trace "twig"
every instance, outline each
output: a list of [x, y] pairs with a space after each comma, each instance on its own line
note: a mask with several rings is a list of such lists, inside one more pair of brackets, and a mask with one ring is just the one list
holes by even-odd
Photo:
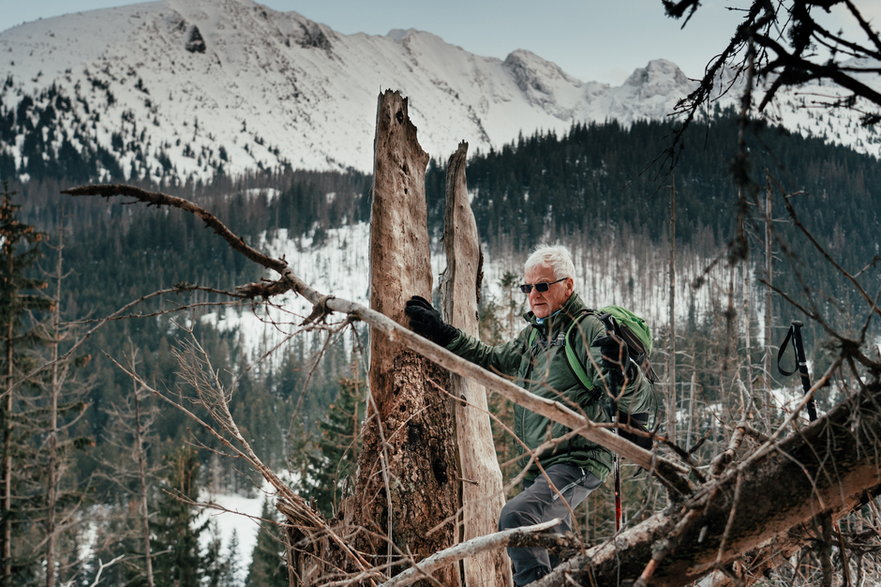
[[[805, 392], [801, 400], [778, 428], [774, 432], [763, 445], [754, 450], [737, 468], [732, 474], [738, 475], [756, 461], [761, 458], [768, 452], [776, 447], [775, 441], [801, 413], [807, 404], [813, 397], [816, 391], [824, 386], [841, 363], [840, 357], [827, 370], [809, 390]], [[816, 426], [818, 421], [811, 424]]]
[[743, 477], [738, 473], [735, 480], [735, 487], [728, 518], [727, 517], [725, 528], [721, 537], [717, 551], [716, 566], [721, 568], [722, 564], [722, 559], [727, 543], [730, 538], [731, 529], [737, 514], [738, 505], [740, 500]]
[[[122, 371], [160, 399], [185, 414], [238, 456], [243, 459], [269, 482], [278, 493], [280, 502], [286, 503], [284, 513], [290, 519], [315, 532], [324, 531], [354, 563], [359, 570], [366, 570], [369, 565], [355, 550], [330, 529], [326, 520], [314, 510], [265, 464], [261, 460], [239, 430], [229, 411], [228, 397], [212, 370], [213, 381], [206, 379], [201, 372], [188, 372], [188, 381], [202, 394], [209, 392], [213, 401], [203, 400], [199, 402], [208, 412], [211, 417], [233, 438], [235, 442], [179, 402], [170, 398], [149, 384], [139, 375], [117, 361], [113, 357], [109, 357]], [[195, 340], [193, 346], [207, 361], [207, 355]], [[185, 358], [178, 352], [179, 361], [185, 362]]]
[[129, 302], [107, 316], [96, 321], [95, 325], [76, 340], [68, 350], [56, 360], [41, 364], [34, 369], [13, 382], [12, 387], [14, 388], [23, 383], [30, 380], [43, 371], [50, 368], [54, 365], [65, 362], [87, 341], [99, 330], [109, 322], [130, 317], [126, 313], [132, 308], [153, 298], [172, 293], [178, 293], [190, 288], [182, 289], [179, 285], [150, 293]]
[[99, 567], [96, 573], [95, 579], [89, 587], [97, 587], [100, 583], [102, 574], [104, 570], [114, 565], [124, 559], [127, 555], [123, 554], [116, 557], [105, 563], [99, 559]]
[[736, 426], [726, 450], [713, 459], [711, 463], [711, 475], [716, 476], [722, 473], [727, 465], [733, 461], [736, 451], [742, 443], [743, 437], [747, 429], [746, 422], [742, 420]]

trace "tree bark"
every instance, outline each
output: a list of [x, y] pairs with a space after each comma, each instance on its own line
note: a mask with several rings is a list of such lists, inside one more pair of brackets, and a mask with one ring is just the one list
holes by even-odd
[[[376, 562], [404, 562], [402, 554], [417, 561], [456, 542], [455, 512], [459, 511], [461, 478], [458, 468], [451, 401], [446, 391], [448, 374], [376, 328], [371, 330], [369, 381], [370, 398], [356, 485], [357, 507], [348, 511], [347, 520], [379, 536], [386, 536], [387, 544], [371, 538], [360, 548], [378, 556]], [[386, 91], [378, 97], [373, 198], [370, 237], [370, 307], [404, 325], [404, 302], [413, 294], [431, 299], [432, 283], [424, 181], [428, 156], [418, 144], [415, 127], [408, 118], [407, 101], [397, 92]], [[433, 575], [442, 585], [460, 585], [457, 568], [446, 568]]]
[[[452, 373], [450, 377], [450, 393], [461, 401], [456, 403], [455, 414], [462, 482], [462, 529], [460, 541], [491, 534], [497, 530], [498, 517], [505, 500], [501, 471], [495, 453], [485, 388], [474, 381]], [[477, 306], [482, 275], [482, 258], [476, 224], [468, 197], [465, 170], [467, 143], [463, 142], [449, 160], [446, 178], [446, 208], [444, 238], [447, 266], [441, 285], [446, 321], [467, 333], [476, 336], [478, 332]], [[481, 552], [462, 561], [465, 584], [469, 586], [490, 585], [502, 587], [512, 584], [510, 562], [503, 550]]]

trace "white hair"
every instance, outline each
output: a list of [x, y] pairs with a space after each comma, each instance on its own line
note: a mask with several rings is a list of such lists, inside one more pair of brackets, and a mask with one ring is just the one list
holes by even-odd
[[540, 245], [527, 259], [524, 265], [524, 272], [528, 271], [533, 268], [540, 265], [545, 265], [549, 267], [553, 270], [555, 279], [559, 279], [568, 277], [574, 279], [575, 275], [575, 267], [568, 249], [560, 245], [551, 246], [547, 245]]

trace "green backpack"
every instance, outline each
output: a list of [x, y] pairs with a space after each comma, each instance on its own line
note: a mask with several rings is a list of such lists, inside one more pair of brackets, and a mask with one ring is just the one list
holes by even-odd
[[650, 363], [650, 357], [653, 347], [653, 340], [650, 328], [644, 319], [622, 306], [610, 305], [597, 310], [587, 310], [571, 324], [567, 333], [566, 355], [570, 366], [584, 386], [589, 389], [590, 384], [585, 371], [569, 342], [575, 326], [582, 316], [592, 313], [606, 326], [607, 332], [612, 332], [627, 344], [630, 358], [639, 366], [652, 385], [657, 381], [657, 376]]
[[[610, 400], [606, 406], [607, 412], [618, 421], [640, 430], [647, 431], [649, 422], [653, 421], [657, 414], [657, 400], [654, 394], [653, 385], [658, 378], [650, 363], [653, 341], [651, 330], [645, 320], [624, 307], [611, 305], [595, 310], [585, 310], [573, 320], [566, 333], [564, 349], [569, 367], [585, 389], [593, 391], [594, 385], [574, 349], [573, 338], [577, 333], [577, 323], [585, 316], [593, 314], [603, 323], [607, 331], [615, 334], [627, 344], [629, 356], [641, 369], [649, 384], [643, 392], [644, 397], [636, 398], [635, 404], [644, 407], [647, 411], [623, 412]], [[623, 431], [620, 435], [648, 450], [652, 448], [652, 440], [644, 436], [629, 434]], [[534, 329], [529, 336], [529, 347], [533, 344], [537, 333]]]

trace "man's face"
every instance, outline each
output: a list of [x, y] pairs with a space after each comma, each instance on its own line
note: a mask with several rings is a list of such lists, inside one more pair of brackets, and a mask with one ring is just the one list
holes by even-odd
[[[528, 296], [530, 308], [537, 318], [546, 318], [562, 307], [566, 300], [570, 297], [574, 290], [574, 282], [571, 277], [549, 286], [546, 292], [539, 292], [534, 286]], [[536, 265], [524, 273], [524, 283], [533, 284], [545, 282], [550, 283], [557, 280], [551, 267], [544, 265]]]

